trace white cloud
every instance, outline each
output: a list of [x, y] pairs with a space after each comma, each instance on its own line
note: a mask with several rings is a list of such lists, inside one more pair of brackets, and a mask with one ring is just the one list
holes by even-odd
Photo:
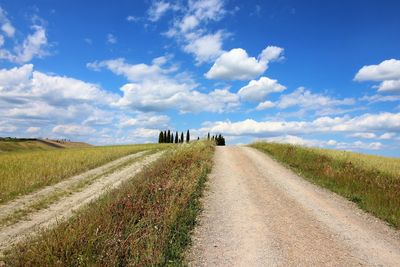
[[378, 91], [383, 92], [400, 92], [400, 79], [398, 80], [386, 80], [381, 83], [378, 88]]
[[170, 121], [169, 117], [165, 115], [158, 115], [146, 113], [141, 113], [134, 117], [125, 117], [121, 119], [120, 124], [123, 127], [139, 127], [154, 128], [158, 129], [161, 127], [166, 127]]
[[388, 133], [383, 133], [383, 134], [379, 136], [379, 139], [385, 140], [389, 140], [392, 139], [397, 135], [394, 133], [386, 132]]
[[95, 129], [87, 126], [78, 125], [74, 124], [62, 124], [54, 127], [52, 130], [53, 133], [62, 134], [67, 136], [80, 135], [88, 135], [93, 134], [97, 131]]
[[18, 44], [13, 47], [14, 52], [10, 52], [9, 50], [4, 49], [0, 49], [0, 58], [5, 59], [12, 62], [22, 64], [31, 61], [35, 57], [41, 58], [49, 54], [46, 49], [48, 46], [48, 42], [45, 28], [41, 26], [37, 25], [33, 25], [31, 28], [33, 29], [33, 33], [28, 35], [22, 43], [23, 44]]
[[278, 81], [267, 77], [262, 77], [258, 80], [252, 80], [245, 86], [241, 88], [238, 92], [239, 96], [243, 99], [247, 101], [256, 101], [260, 102], [260, 101], [264, 100], [265, 96], [271, 93], [277, 92], [281, 92], [286, 89], [286, 87], [278, 83]]
[[29, 133], [36, 133], [40, 131], [40, 127], [30, 127], [28, 128], [27, 128], [26, 132]]
[[129, 64], [122, 58], [97, 62], [88, 63], [87, 67], [93, 70], [99, 71], [102, 68], [106, 68], [118, 75], [122, 75], [126, 77], [130, 81], [139, 81], [147, 79], [152, 79], [157, 80], [161, 76], [170, 72], [174, 70], [174, 68], [162, 68], [161, 66], [165, 64], [170, 58], [164, 57], [159, 57], [154, 59], [152, 65], [142, 63], [138, 64]]
[[170, 3], [162, 1], [154, 1], [148, 11], [148, 19], [153, 22], [155, 22], [159, 20], [168, 10], [172, 8], [172, 6]]
[[192, 81], [191, 78], [181, 74], [174, 74], [178, 69], [174, 66], [170, 67], [164, 66], [168, 62], [168, 57], [160, 57], [154, 59], [151, 65], [145, 64], [127, 64], [124, 59], [118, 59], [99, 62], [89, 63], [87, 67], [97, 70], [104, 67], [116, 74], [124, 76], [131, 82], [124, 85], [120, 88], [123, 93], [123, 95], [116, 104], [117, 106], [128, 107], [135, 110], [146, 111], [159, 111], [171, 109], [175, 109], [182, 113], [191, 112], [200, 112], [204, 111], [213, 112], [223, 112], [230, 111], [239, 106], [239, 99], [237, 95], [232, 93], [225, 89], [220, 89], [214, 90], [208, 93], [202, 93], [196, 90], [197, 84]]
[[374, 133], [368, 132], [364, 132], [366, 133], [355, 133], [350, 135], [350, 137], [354, 137], [368, 139], [373, 139], [377, 138], [376, 134]]
[[290, 94], [282, 95], [279, 100], [277, 104], [277, 108], [285, 109], [290, 107], [297, 106], [306, 109], [321, 109], [330, 107], [334, 106], [345, 105], [353, 105], [355, 102], [355, 100], [351, 98], [340, 99], [336, 99], [320, 94], [315, 94], [308, 90], [307, 91], [304, 87], [300, 87]]
[[262, 110], [274, 107], [276, 105], [273, 102], [269, 101], [265, 101], [260, 103], [259, 103], [256, 108], [256, 110]]
[[4, 122], [0, 122], [0, 133], [12, 133], [16, 131], [17, 129], [18, 128], [14, 125], [8, 124]]
[[207, 34], [199, 36], [195, 34], [187, 38], [187, 45], [184, 46], [183, 49], [186, 52], [194, 55], [196, 60], [198, 63], [207, 62], [215, 59], [223, 53], [222, 46], [223, 35], [221, 31], [211, 34]]
[[355, 81], [379, 81], [381, 82], [379, 86], [376, 86], [380, 92], [400, 92], [400, 60], [391, 59], [389, 60], [385, 60], [377, 65], [370, 65], [362, 67], [357, 73], [354, 78]]
[[7, 17], [7, 14], [5, 10], [0, 7], [0, 27], [3, 32], [9, 37], [13, 37], [15, 33], [15, 29]]
[[257, 60], [255, 57], [249, 57], [246, 51], [240, 48], [236, 48], [222, 54], [215, 62], [209, 71], [204, 75], [209, 79], [236, 80], [248, 80], [257, 77], [261, 74], [265, 72], [268, 67], [268, 63], [279, 58], [283, 52], [282, 48], [273, 47], [269, 46], [264, 49]]
[[395, 113], [384, 112], [377, 114], [366, 114], [352, 118], [348, 116], [340, 117], [321, 117], [311, 121], [263, 121], [259, 122], [252, 119], [248, 119], [241, 121], [233, 122], [229, 121], [220, 121], [207, 123], [201, 130], [204, 132], [220, 132], [227, 135], [246, 136], [270, 136], [286, 134], [299, 134], [345, 132], [373, 132], [378, 131], [391, 132], [395, 133], [400, 132], [400, 113]]
[[117, 43], [117, 39], [113, 34], [109, 33], [108, 35], [107, 33], [107, 43], [111, 44], [115, 44]]
[[374, 81], [395, 80], [400, 79], [400, 60], [391, 59], [389, 60], [385, 60], [377, 65], [372, 65], [364, 66], [359, 70], [355, 76], [354, 80], [359, 81]]
[[135, 22], [139, 20], [139, 18], [131, 15], [130, 15], [126, 17], [126, 20], [129, 22]]
[[174, 11], [178, 11], [168, 31], [164, 35], [170, 38], [175, 38], [180, 45], [183, 51], [193, 55], [198, 64], [215, 60], [223, 51], [222, 47], [223, 39], [230, 35], [225, 30], [218, 30], [214, 32], [209, 31], [206, 25], [212, 21], [218, 21], [223, 18], [227, 12], [224, 8], [224, 1], [218, 0], [205, 0], [193, 1], [189, 0], [187, 5], [176, 5], [171, 7]]
[[382, 102], [395, 102], [400, 101], [400, 95], [385, 95], [375, 94], [377, 95], [368, 96], [364, 96], [361, 98], [359, 99], [362, 101], [367, 101], [371, 103]]

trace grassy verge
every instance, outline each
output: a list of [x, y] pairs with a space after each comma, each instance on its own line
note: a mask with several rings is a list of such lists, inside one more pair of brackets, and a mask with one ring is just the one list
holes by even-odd
[[0, 154], [0, 204], [4, 203], [13, 199], [20, 195], [26, 194], [45, 186], [53, 184], [74, 175], [102, 165], [108, 162], [130, 154], [146, 150], [166, 147], [168, 146], [150, 144], [148, 145], [112, 146], [104, 147], [95, 147], [57, 150], [35, 151], [12, 152]]
[[[318, 149], [282, 144], [259, 142], [251, 145], [251, 146], [269, 154], [279, 161], [285, 164], [308, 180], [314, 183], [329, 189], [341, 195], [358, 204], [359, 207], [386, 221], [396, 228], [400, 229], [400, 172], [398, 171], [400, 167], [400, 159], [392, 159], [376, 156], [370, 156], [347, 152], [342, 152], [323, 149]], [[380, 163], [385, 161], [385, 165]]]
[[211, 169], [213, 149], [212, 144], [201, 142], [196, 142], [190, 145], [183, 145], [166, 153], [163, 157], [119, 188], [108, 193], [79, 212], [71, 220], [59, 224], [56, 228], [42, 232], [39, 236], [16, 246], [6, 253], [3, 259], [6, 265], [15, 266], [129, 266], [179, 265], [183, 264], [182, 254], [189, 241], [189, 233], [194, 224], [196, 215], [199, 209], [198, 199], [201, 194], [207, 174]]

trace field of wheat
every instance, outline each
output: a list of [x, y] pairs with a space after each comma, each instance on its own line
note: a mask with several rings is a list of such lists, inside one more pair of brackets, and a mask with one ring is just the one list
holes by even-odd
[[78, 148], [53, 150], [35, 151], [18, 151], [14, 152], [0, 153], [0, 204], [11, 200], [20, 195], [23, 195], [45, 186], [53, 184], [71, 176], [88, 170], [104, 164], [108, 162], [130, 154], [146, 150], [166, 148], [169, 145], [149, 144], [143, 145], [135, 145], [113, 146]]

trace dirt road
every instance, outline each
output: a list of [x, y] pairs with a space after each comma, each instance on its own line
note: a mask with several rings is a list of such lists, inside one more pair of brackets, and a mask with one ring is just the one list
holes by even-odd
[[357, 266], [361, 265], [374, 266], [400, 266], [400, 234], [381, 221], [360, 210], [352, 203], [326, 190], [313, 185], [286, 169], [266, 155], [254, 149], [246, 147], [228, 147], [217, 147], [215, 157], [215, 165], [209, 179], [209, 187], [204, 199], [204, 209], [194, 233], [193, 245], [187, 257], [190, 266]]
[[[51, 203], [49, 207], [32, 212], [30, 212], [24, 220], [20, 220], [12, 224], [0, 227], [0, 254], [12, 244], [29, 235], [36, 233], [40, 228], [47, 227], [55, 223], [68, 218], [78, 209], [103, 194], [108, 190], [118, 187], [121, 183], [135, 176], [145, 166], [156, 160], [163, 153], [160, 152], [147, 156], [140, 160], [109, 173], [108, 170], [135, 158], [138, 158], [144, 154], [141, 152], [112, 162], [83, 174], [76, 176], [52, 186], [43, 189], [30, 195], [25, 196], [3, 206], [0, 214], [15, 212], [15, 207], [22, 208], [35, 198], [41, 197], [45, 197], [55, 190], [66, 190], [71, 186], [75, 185], [78, 190], [73, 191], [69, 191], [56, 201]], [[88, 183], [78, 184], [86, 181], [83, 179], [95, 177], [96, 179]], [[97, 178], [94, 175], [99, 175]]]

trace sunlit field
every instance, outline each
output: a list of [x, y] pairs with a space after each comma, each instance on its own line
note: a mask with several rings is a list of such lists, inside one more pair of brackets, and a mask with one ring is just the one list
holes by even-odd
[[78, 148], [36, 151], [27, 151], [0, 153], [0, 203], [4, 203], [20, 195], [26, 194], [42, 187], [56, 183], [71, 176], [91, 169], [124, 156], [146, 150], [167, 148], [169, 145], [149, 144], [143, 145], [135, 145], [113, 146]]
[[[208, 172], [211, 170], [214, 145], [210, 142], [195, 142], [191, 144], [179, 145], [166, 152], [162, 157], [119, 188], [106, 194], [102, 198], [80, 211], [70, 220], [60, 224], [54, 229], [43, 232], [37, 237], [17, 245], [7, 252], [4, 260], [7, 265], [14, 266], [162, 266], [182, 266], [184, 250], [189, 243], [190, 237], [190, 230], [194, 227], [196, 215], [199, 211], [199, 198], [202, 193]], [[144, 150], [149, 147], [143, 146]]]

